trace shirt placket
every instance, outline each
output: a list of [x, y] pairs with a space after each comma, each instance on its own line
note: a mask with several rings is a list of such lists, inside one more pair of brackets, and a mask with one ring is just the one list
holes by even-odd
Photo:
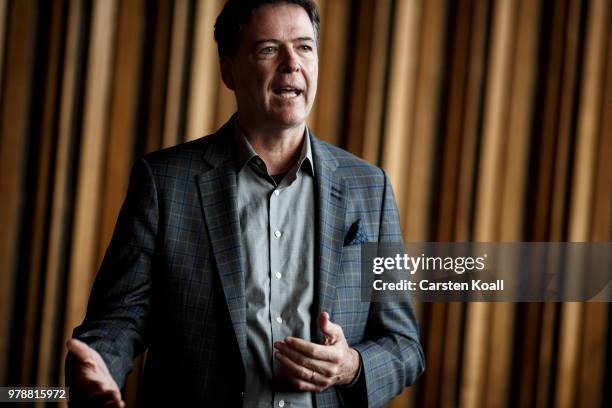
[[[278, 186], [269, 194], [269, 220], [270, 242], [270, 297], [269, 302], [272, 321], [272, 342], [283, 341], [286, 336], [290, 334], [288, 327], [288, 314], [282, 308], [285, 303], [283, 297], [284, 290], [283, 280], [285, 271], [281, 271], [282, 259], [286, 247], [285, 243], [288, 238], [288, 232], [284, 227], [281, 220], [285, 218], [282, 215], [283, 207], [281, 202], [282, 196], [282, 189]], [[282, 392], [274, 392], [273, 407], [285, 407], [289, 405]], [[274, 377], [278, 375], [280, 367], [277, 359], [272, 357]], [[271, 344], [272, 350], [275, 350]]]

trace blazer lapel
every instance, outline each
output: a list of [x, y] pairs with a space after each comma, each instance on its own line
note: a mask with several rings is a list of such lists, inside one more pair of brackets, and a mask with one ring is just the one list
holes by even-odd
[[336, 287], [341, 258], [344, 234], [344, 224], [346, 209], [346, 203], [345, 189], [341, 179], [336, 173], [338, 162], [325, 145], [313, 136], [311, 142], [313, 154], [315, 181], [317, 225], [316, 238], [317, 248], [315, 265], [318, 276], [316, 297], [317, 313], [313, 317], [314, 337], [319, 343], [323, 343], [323, 337], [316, 325], [316, 319], [319, 313], [325, 311], [332, 315], [332, 309], [336, 294]]
[[231, 319], [244, 364], [246, 349], [246, 320], [245, 277], [242, 267], [242, 257], [237, 196], [236, 173], [232, 159], [231, 142], [232, 122], [230, 121], [216, 134], [210, 137], [214, 138], [204, 154], [204, 160], [213, 167], [198, 176], [198, 187], [205, 221], [208, 231], [221, 283]]

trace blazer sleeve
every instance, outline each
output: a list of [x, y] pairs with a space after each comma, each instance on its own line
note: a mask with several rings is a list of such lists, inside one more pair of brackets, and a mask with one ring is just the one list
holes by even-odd
[[[86, 343], [100, 353], [119, 387], [123, 388], [126, 374], [132, 369], [132, 360], [146, 348], [146, 341], [147, 320], [150, 314], [152, 281], [151, 272], [158, 226], [158, 204], [156, 188], [151, 169], [145, 159], [139, 159], [132, 168], [128, 191], [119, 215], [112, 239], [94, 283], [89, 299], [86, 316], [82, 324], [73, 330], [73, 336]], [[67, 360], [67, 383], [69, 373]]]
[[[385, 301], [371, 303], [363, 342], [353, 346], [360, 354], [362, 362], [362, 378], [356, 386], [363, 390], [364, 385], [367, 396], [367, 407], [383, 407], [390, 399], [399, 394], [408, 386], [415, 382], [425, 368], [424, 354], [419, 341], [419, 331], [414, 309], [410, 301], [402, 302]], [[402, 237], [398, 213], [390, 183], [386, 174], [383, 169], [384, 186], [378, 237], [379, 242], [402, 242]]]

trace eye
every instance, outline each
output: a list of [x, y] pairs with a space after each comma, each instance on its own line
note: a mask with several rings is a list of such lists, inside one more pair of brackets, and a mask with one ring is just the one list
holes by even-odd
[[312, 47], [308, 45], [303, 45], [299, 46], [299, 48], [301, 51], [309, 52], [312, 51]]
[[260, 49], [259, 53], [262, 54], [271, 54], [275, 52], [276, 48], [271, 46], [267, 46], [269, 47], [265, 47], [261, 49]]

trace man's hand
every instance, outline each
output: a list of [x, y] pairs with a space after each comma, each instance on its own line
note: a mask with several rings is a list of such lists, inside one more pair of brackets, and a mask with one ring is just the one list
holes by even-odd
[[76, 388], [76, 392], [79, 401], [87, 402], [87, 406], [96, 407], [106, 407], [121, 408], [125, 407], [119, 388], [117, 384], [112, 377], [104, 361], [99, 353], [82, 341], [75, 339], [70, 339], [66, 344], [69, 352], [73, 353], [73, 364], [72, 368], [74, 378], [72, 386]]
[[284, 342], [275, 342], [274, 346], [277, 350], [274, 355], [282, 365], [290, 382], [298, 389], [304, 391], [321, 391], [337, 384], [350, 384], [359, 370], [360, 360], [358, 352], [349, 346], [344, 336], [342, 328], [338, 325], [331, 322], [328, 313], [324, 312], [319, 315], [317, 323], [325, 338], [325, 345], [317, 344], [293, 337], [287, 337]]

